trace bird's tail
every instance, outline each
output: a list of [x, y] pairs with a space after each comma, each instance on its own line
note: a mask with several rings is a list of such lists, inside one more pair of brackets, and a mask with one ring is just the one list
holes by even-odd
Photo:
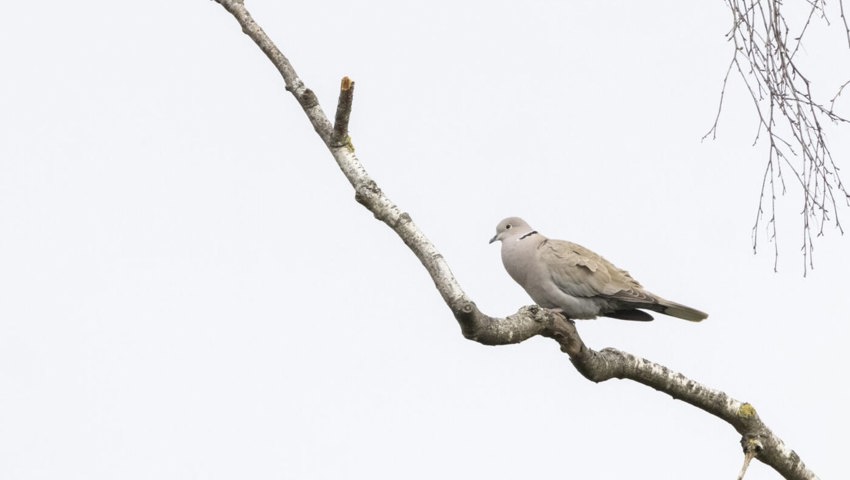
[[689, 321], [698, 322], [707, 318], [708, 314], [699, 310], [661, 298], [656, 297], [658, 302], [657, 307], [652, 309], [661, 313]]

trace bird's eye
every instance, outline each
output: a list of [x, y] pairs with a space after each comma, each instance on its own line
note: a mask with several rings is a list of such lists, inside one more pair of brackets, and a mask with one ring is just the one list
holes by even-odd
[[512, 228], [512, 225], [511, 224], [507, 224], [505, 227], [506, 230]]

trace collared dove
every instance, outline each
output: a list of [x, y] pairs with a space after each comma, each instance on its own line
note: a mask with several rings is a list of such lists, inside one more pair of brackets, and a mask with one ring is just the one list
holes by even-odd
[[662, 298], [647, 291], [624, 270], [618, 268], [599, 255], [580, 245], [566, 241], [549, 239], [540, 234], [519, 217], [511, 217], [503, 220], [496, 226], [496, 234], [489, 242], [502, 241], [501, 256], [505, 268], [512, 278], [523, 287], [536, 304], [542, 307], [560, 312], [572, 319], [590, 319], [601, 316], [630, 320], [648, 321], [654, 318], [640, 309], [650, 310], [691, 321], [700, 321], [708, 317], [706, 313]]

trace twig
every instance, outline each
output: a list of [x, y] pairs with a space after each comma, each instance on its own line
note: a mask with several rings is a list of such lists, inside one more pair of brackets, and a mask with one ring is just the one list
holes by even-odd
[[850, 80], [848, 80], [839, 87], [836, 93], [832, 99], [830, 101], [830, 105], [829, 109], [831, 112], [834, 108], [834, 105], [838, 98], [842, 93], [845, 87], [847, 87], [849, 83], [850, 85]]
[[848, 43], [848, 47], [850, 47], [850, 27], [848, 27], [848, 23], [847, 18], [844, 11], [844, 5], [843, 0], [839, 0], [840, 15], [845, 31], [846, 36]]
[[742, 439], [741, 442], [745, 455], [744, 461], [740, 472], [737, 478], [739, 480], [743, 480], [750, 463], [752, 459], [756, 457], [763, 449], [763, 445], [760, 438], [756, 437], [749, 437], [745, 435]]
[[352, 108], [354, 88], [354, 82], [347, 76], [341, 80], [340, 93], [337, 105], [331, 145], [336, 148], [341, 147], [350, 143], [348, 129], [349, 121]]

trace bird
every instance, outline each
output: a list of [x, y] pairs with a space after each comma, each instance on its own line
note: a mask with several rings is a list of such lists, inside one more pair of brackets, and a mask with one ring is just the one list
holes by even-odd
[[501, 256], [503, 264], [509, 274], [528, 294], [537, 305], [560, 313], [570, 319], [592, 319], [600, 316], [626, 320], [651, 321], [654, 317], [643, 310], [648, 310], [694, 322], [702, 321], [709, 316], [704, 312], [663, 298], [648, 291], [626, 271], [617, 267], [601, 256], [578, 244], [563, 240], [549, 239], [538, 232], [520, 217], [508, 217], [499, 222], [490, 243], [501, 241]]

